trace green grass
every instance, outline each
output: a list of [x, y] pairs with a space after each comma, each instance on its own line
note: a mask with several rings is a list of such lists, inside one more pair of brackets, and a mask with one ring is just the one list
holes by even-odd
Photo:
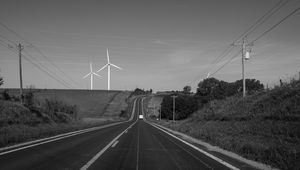
[[231, 97], [224, 100], [214, 101], [199, 110], [186, 120], [179, 121], [174, 124], [167, 121], [161, 121], [160, 124], [202, 140], [225, 149], [239, 154], [246, 158], [268, 164], [281, 169], [299, 169], [300, 165], [300, 81], [267, 91], [260, 92], [246, 97], [244, 100], [239, 97]]
[[[121, 110], [130, 111], [131, 108], [128, 107], [127, 98], [130, 94], [130, 92], [113, 91], [106, 91], [72, 90], [33, 90], [34, 98], [34, 107], [30, 109], [21, 105], [19, 102], [13, 101], [6, 101], [0, 100], [0, 147], [41, 138], [72, 131], [106, 124], [126, 119], [126, 116], [119, 117]], [[17, 90], [8, 90], [11, 96], [19, 94]]]
[[116, 94], [109, 104], [108, 104], [104, 114], [104, 116], [108, 116], [115, 117], [120, 115], [122, 110], [125, 111], [126, 111], [127, 107], [128, 107], [128, 103], [126, 101], [129, 96], [130, 96], [130, 92], [124, 92]]

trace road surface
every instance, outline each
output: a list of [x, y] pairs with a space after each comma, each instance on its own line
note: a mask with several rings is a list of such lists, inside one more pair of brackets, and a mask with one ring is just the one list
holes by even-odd
[[34, 146], [30, 145], [4, 150], [0, 152], [0, 170], [19, 169], [53, 169], [78, 169], [82, 170], [87, 169], [117, 169], [148, 170], [170, 169], [174, 170], [179, 169], [238, 169], [237, 167], [224, 161], [212, 158], [198, 151], [192, 147], [173, 137], [154, 126], [143, 120], [138, 118], [138, 114], [142, 114], [141, 103], [142, 99], [138, 98], [134, 105], [132, 120], [112, 126], [103, 128], [96, 130], [48, 142], [38, 143], [34, 143]]

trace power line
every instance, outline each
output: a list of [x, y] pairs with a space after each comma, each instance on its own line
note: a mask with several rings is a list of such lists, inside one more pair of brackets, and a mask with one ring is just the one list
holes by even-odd
[[[8, 41], [13, 44], [15, 43], [11, 40], [2, 35], [0, 35], [1, 38], [6, 40], [7, 41]], [[3, 40], [0, 39], [0, 41], [4, 42], [3, 41]]]
[[242, 34], [237, 38], [236, 37], [235, 41], [233, 41], [234, 43], [241, 39], [243, 37], [250, 35], [254, 31], [268, 19], [276, 13], [280, 9], [290, 1], [291, 0], [281, 0], [279, 1], [269, 10], [261, 17], [252, 25]]
[[[67, 88], [71, 89], [71, 87], [61, 80], [57, 78], [50, 73], [42, 67], [36, 63], [30, 60], [29, 57], [25, 56], [27, 55], [22, 54], [23, 57], [29, 62], [41, 71], [43, 72], [56, 81], [60, 84]], [[10, 48], [2, 43], [0, 43], [0, 45], [1, 45], [6, 48], [8, 49], [15, 54], [18, 54], [18, 52], [14, 50], [11, 48]]]
[[[6, 25], [4, 23], [0, 22], [0, 26], [1, 25], [9, 31], [14, 34], [19, 38], [25, 42], [31, 45], [32, 45], [33, 49], [34, 49], [43, 57], [54, 67], [66, 77], [74, 83], [79, 87], [82, 86], [77, 82], [75, 81], [69, 76], [61, 69], [46, 56], [42, 51], [31, 43], [25, 40], [25, 38], [23, 37], [15, 31], [14, 30], [10, 28]], [[14, 41], [12, 41], [8, 39], [7, 39], [8, 41], [12, 42]]]
[[35, 50], [42, 56], [53, 66], [70, 80], [78, 86], [80, 87], [81, 85], [77, 82], [75, 81], [69, 76], [61, 69], [47, 57], [40, 49], [33, 45], [32, 45]]
[[211, 76], [215, 74], [223, 68], [228, 64], [239, 55], [241, 51], [237, 51], [239, 52], [237, 53], [231, 57], [228, 61], [224, 63], [221, 67], [211, 74], [209, 75]]
[[[280, 0], [269, 10], [253, 24], [243, 33], [237, 38], [234, 40], [232, 44], [233, 44], [240, 40], [241, 38], [250, 34], [266, 21], [268, 19], [272, 16], [280, 9], [290, 1], [291, 0]], [[228, 55], [234, 48], [232, 45], [230, 45], [214, 60], [213, 61], [211, 64], [215, 64]]]
[[12, 29], [10, 28], [6, 25], [0, 21], [0, 25], [5, 28], [9, 31], [14, 34], [19, 38], [25, 42], [29, 44], [31, 44], [27, 42], [22, 36]]
[[71, 87], [73, 86], [61, 78], [54, 72], [46, 67], [42, 63], [37, 60], [25, 50], [24, 49], [24, 53], [27, 55], [28, 60], [29, 59], [28, 57], [29, 57], [34, 60], [35, 60], [35, 64], [38, 64], [40, 66], [50, 74], [55, 75], [53, 76], [59, 77], [60, 82], [63, 82], [66, 86]]
[[259, 36], [252, 41], [252, 43], [253, 43], [264, 36], [275, 28], [287, 19], [293, 15], [299, 10], [300, 10], [300, 7], [297, 8], [282, 19], [267, 30], [264, 32]]

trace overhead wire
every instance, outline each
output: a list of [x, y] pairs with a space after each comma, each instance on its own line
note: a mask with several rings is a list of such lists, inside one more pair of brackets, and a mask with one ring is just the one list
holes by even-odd
[[[232, 44], [236, 44], [235, 43], [240, 41], [241, 38], [249, 35], [252, 33], [267, 20], [272, 16], [290, 1], [291, 0], [280, 0], [269, 10], [253, 24], [243, 33], [237, 38], [234, 40]], [[234, 47], [231, 45], [223, 51], [212, 63], [213, 64], [217, 63], [218, 62], [225, 57], [232, 51]], [[231, 63], [229, 61], [233, 60], [231, 59], [229, 59], [226, 63]], [[220, 70], [221, 70], [220, 68], [216, 70], [218, 71], [213, 72], [215, 73], [214, 74]], [[226, 64], [223, 66], [220, 67], [223, 68]], [[212, 74], [209, 75], [212, 76]], [[253, 40], [252, 43], [254, 42]], [[211, 72], [210, 70], [209, 72]]]
[[[22, 57], [24, 57], [24, 59], [25, 59], [33, 65], [38, 69], [46, 74], [54, 80], [58, 82], [60, 84], [67, 88], [71, 89], [71, 87], [67, 84], [61, 80], [57, 78], [54, 76], [41, 66], [31, 60], [30, 59], [30, 58], [23, 54], [22, 53]], [[7, 43], [6, 45], [6, 43], [2, 41], [1, 43], [0, 41], [0, 45], [6, 48], [15, 54], [19, 55], [18, 54], [18, 51], [14, 50], [14, 49], [9, 47]]]
[[69, 76], [59, 67], [52, 61], [38, 48], [34, 45], [31, 46], [42, 56], [53, 66], [66, 77], [79, 87], [82, 86], [77, 82], [75, 81]]
[[290, 13], [286, 16], [283, 18], [278, 22], [271, 27], [256, 38], [252, 41], [250, 42], [253, 43], [255, 42], [264, 36], [275, 28], [287, 19], [293, 15], [300, 10], [300, 7], [297, 8]]
[[[70, 80], [79, 87], [82, 86], [77, 82], [75, 81], [69, 76], [53, 62], [37, 47], [28, 41], [22, 36], [12, 29], [0, 21], [0, 25], [12, 33], [20, 39], [26, 43], [32, 45], [33, 49], [35, 50], [44, 58], [54, 67], [60, 72], [67, 78]], [[12, 42], [14, 41], [12, 41], [8, 39], [7, 39], [8, 41]], [[3, 37], [5, 36], [0, 36]]]
[[[29, 51], [23, 50], [26, 55], [22, 54], [22, 56], [27, 57], [27, 59], [31, 58], [31, 61], [38, 65], [44, 70], [48, 72], [50, 74], [54, 75], [56, 77], [60, 77], [57, 74], [48, 68], [39, 61], [33, 57], [30, 53], [27, 52]], [[67, 82], [63, 79], [59, 79], [59, 81], [63, 83], [66, 86], [64, 87], [72, 88], [72, 85]]]
[[252, 33], [267, 20], [272, 16], [284, 6], [290, 1], [292, 0], [281, 0], [279, 1], [269, 10], [253, 24], [243, 33], [232, 42], [238, 42], [243, 37], [248, 36]]
[[222, 69], [223, 68], [228, 64], [239, 55], [241, 51], [237, 51], [239, 52], [234, 55], [228, 60], [226, 61], [228, 62], [226, 62], [218, 69], [214, 72], [209, 75], [212, 76]]

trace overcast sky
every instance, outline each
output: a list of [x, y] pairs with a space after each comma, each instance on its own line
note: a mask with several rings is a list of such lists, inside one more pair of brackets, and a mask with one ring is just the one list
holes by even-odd
[[[16, 32], [22, 37], [16, 36], [0, 25], [0, 74], [5, 80], [4, 87], [14, 88], [19, 87], [18, 66], [18, 55], [10, 51], [5, 45], [21, 42], [25, 47], [24, 54], [29, 56], [31, 61], [50, 71], [58, 79], [63, 79], [74, 88], [87, 89], [90, 85], [90, 79], [83, 79], [83, 76], [89, 72], [89, 62], [93, 63], [94, 72], [106, 64], [106, 49], [109, 49], [111, 62], [124, 70], [111, 69], [111, 89], [121, 90], [126, 89], [131, 90], [137, 87], [147, 89], [151, 88], [155, 91], [168, 90], [180, 90], [186, 85], [191, 85], [194, 92], [199, 81], [207, 76], [208, 72], [212, 73], [233, 56], [240, 49], [236, 47], [227, 57], [216, 63], [212, 63], [229, 45], [277, 3], [280, 0], [156, 0], [76, 0], [0, 0], [0, 22]], [[251, 52], [251, 59], [246, 62], [246, 77], [258, 79], [265, 84], [273, 84], [283, 78], [295, 75], [300, 71], [300, 13], [299, 11], [254, 43]], [[33, 85], [37, 88], [66, 88], [23, 58], [23, 69], [24, 87]], [[291, 0], [247, 37], [250, 42], [299, 6], [299, 0]], [[241, 54], [239, 56], [212, 76], [229, 82], [241, 79]], [[95, 78], [94, 89], [107, 89], [107, 69], [99, 72], [102, 78]], [[36, 49], [44, 54], [43, 57]]]

